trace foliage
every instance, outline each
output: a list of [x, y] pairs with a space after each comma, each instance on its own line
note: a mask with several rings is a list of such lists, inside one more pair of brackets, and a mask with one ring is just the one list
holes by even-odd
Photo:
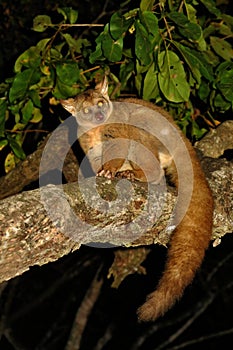
[[33, 28], [41, 37], [36, 45], [30, 47], [17, 58], [14, 67], [14, 75], [0, 84], [0, 152], [5, 156], [5, 170], [9, 171], [19, 160], [25, 158], [24, 145], [28, 130], [49, 118], [61, 99], [76, 95], [85, 89], [93, 78], [108, 72], [110, 76], [110, 91], [117, 91], [116, 86], [121, 82], [121, 90], [135, 92], [144, 99], [153, 101], [169, 110], [176, 118], [183, 131], [195, 139], [201, 137], [210, 126], [214, 126], [218, 116], [232, 109], [233, 95], [233, 52], [231, 46], [233, 22], [233, 17], [222, 13], [215, 5], [213, 0], [198, 0], [169, 1], [141, 0], [140, 7], [134, 8], [133, 0], [128, 0], [118, 11], [114, 12], [100, 34], [96, 34], [98, 27], [92, 26], [91, 31], [87, 38], [71, 31], [78, 26], [78, 12], [70, 7], [56, 9], [61, 20], [55, 25], [49, 15], [38, 15], [33, 22]]

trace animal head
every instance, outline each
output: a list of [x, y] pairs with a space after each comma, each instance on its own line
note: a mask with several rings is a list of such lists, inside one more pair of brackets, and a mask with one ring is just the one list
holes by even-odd
[[74, 98], [70, 98], [66, 100], [61, 100], [62, 106], [75, 117], [76, 117], [78, 124], [85, 126], [96, 126], [103, 123], [108, 119], [112, 112], [112, 104], [109, 97], [108, 92], [108, 83], [106, 75], [101, 82], [96, 85], [94, 89], [90, 89], [77, 96]]

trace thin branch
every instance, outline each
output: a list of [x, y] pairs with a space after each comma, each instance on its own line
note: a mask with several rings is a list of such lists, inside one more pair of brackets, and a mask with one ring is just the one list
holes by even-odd
[[28, 314], [33, 313], [36, 308], [38, 308], [38, 303], [42, 304], [48, 300], [55, 292], [64, 286], [64, 284], [80, 275], [83, 270], [86, 269], [93, 264], [97, 262], [95, 257], [89, 258], [91, 257], [87, 256], [83, 258], [85, 259], [81, 259], [74, 265], [68, 270], [67, 269], [66, 274], [61, 276], [56, 280], [55, 280], [51, 286], [47, 288], [41, 293], [39, 298], [32, 299], [31, 301], [23, 305], [23, 307], [18, 309], [12, 314], [7, 315], [7, 317], [11, 323], [18, 321], [24, 317]]
[[80, 71], [80, 75], [83, 75], [87, 73], [88, 72], [90, 72], [96, 70], [100, 68], [100, 66], [94, 66], [96, 67], [92, 67], [81, 72]]
[[11, 133], [15, 133], [13, 134], [17, 133], [20, 134], [25, 133], [23, 134], [32, 133], [44, 133], [48, 134], [49, 132], [50, 131], [40, 129], [22, 130], [10, 130], [6, 129], [6, 132]]
[[212, 293], [213, 294], [209, 294], [209, 298], [206, 300], [205, 301], [187, 321], [175, 332], [164, 342], [159, 346], [155, 348], [157, 349], [155, 350], [161, 350], [165, 348], [165, 347], [173, 342], [190, 327], [197, 318], [201, 315], [202, 315], [205, 310], [211, 305], [214, 300], [216, 296], [216, 295]]
[[206, 279], [207, 282], [209, 283], [213, 277], [225, 263], [233, 257], [233, 252], [230, 253], [223, 259], [218, 262], [217, 263], [217, 264], [212, 270], [209, 274]]
[[177, 350], [188, 347], [188, 346], [196, 344], [194, 345], [196, 345], [208, 340], [209, 340], [222, 337], [228, 335], [233, 334], [233, 328], [229, 328], [231, 329], [224, 330], [217, 333], [213, 333], [206, 335], [187, 341], [175, 346], [169, 348], [166, 350]]
[[113, 330], [113, 324], [110, 324], [107, 328], [103, 336], [99, 339], [97, 343], [93, 349], [94, 350], [102, 350], [103, 348], [111, 339], [113, 335], [112, 336]]
[[[60, 24], [58, 25], [60, 27], [58, 28], [63, 27], [102, 27], [105, 25], [103, 24], [93, 23], [89, 24], [91, 23], [87, 24]], [[58, 24], [48, 24], [45, 26], [52, 27], [57, 26], [57, 25]]]
[[93, 24], [97, 23], [101, 18], [107, 14], [107, 11], [106, 11], [109, 1], [110, 0], [106, 0], [104, 4], [103, 8], [101, 12], [92, 23]]
[[98, 280], [99, 271], [100, 269], [99, 268], [80, 306], [76, 314], [74, 322], [71, 331], [69, 339], [66, 346], [65, 350], [79, 350], [82, 338], [83, 333], [85, 329], [90, 314], [95, 304], [95, 303], [99, 296], [103, 282], [103, 278], [102, 278]]
[[[83, 31], [79, 37], [82, 38], [87, 32], [89, 28], [97, 24], [98, 21], [103, 17], [109, 13], [106, 10], [109, 3], [109, 0], [106, 0], [102, 9], [101, 13], [93, 20], [92, 25], [91, 24], [88, 28]], [[114, 11], [112, 11], [108, 14], [114, 13]]]

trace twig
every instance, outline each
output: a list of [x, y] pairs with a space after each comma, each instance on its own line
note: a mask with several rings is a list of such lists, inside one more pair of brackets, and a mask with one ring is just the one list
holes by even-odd
[[92, 24], [96, 24], [101, 18], [107, 14], [106, 10], [109, 2], [109, 0], [106, 0], [102, 10], [101, 12], [92, 23]]
[[33, 313], [36, 308], [38, 308], [39, 303], [41, 305], [49, 299], [58, 290], [63, 287], [65, 283], [66, 283], [70, 280], [77, 278], [81, 272], [85, 269], [89, 268], [93, 263], [97, 263], [96, 257], [92, 258], [88, 255], [76, 262], [76, 264], [71, 266], [62, 277], [60, 277], [56, 280], [55, 280], [51, 286], [47, 288], [41, 293], [39, 298], [36, 298], [27, 303], [21, 308], [15, 311], [14, 314], [7, 315], [11, 323], [17, 322], [28, 314]]
[[215, 294], [209, 294], [209, 298], [199, 307], [192, 317], [191, 317], [175, 332], [164, 342], [159, 346], [155, 349], [157, 350], [161, 350], [165, 348], [166, 346], [170, 344], [178, 338], [186, 329], [190, 327], [197, 318], [211, 305], [214, 300], [216, 296]]
[[11, 133], [15, 133], [13, 134], [18, 133], [18, 134], [22, 133], [26, 134], [29, 133], [44, 133], [48, 134], [50, 132], [46, 130], [37, 129], [25, 130], [10, 130], [6, 129], [6, 132]]
[[163, 17], [164, 22], [167, 30], [168, 35], [170, 40], [172, 41], [172, 37], [171, 32], [173, 28], [174, 30], [174, 27], [169, 28], [168, 23], [166, 17]]
[[[218, 294], [219, 293], [210, 293], [208, 298], [197, 311], [194, 315], [187, 320], [178, 330], [174, 333], [163, 343], [160, 346], [156, 347], [156, 350], [161, 350], [165, 348], [170, 344], [176, 340], [188, 327], [190, 327], [193, 322], [213, 303], [216, 298]], [[179, 345], [168, 348], [170, 350], [177, 350], [185, 347], [188, 345], [190, 345], [205, 341], [206, 340], [232, 333], [233, 333], [233, 329], [231, 327], [231, 329], [216, 333], [207, 335], [204, 335], [198, 338], [179, 344]], [[223, 290], [227, 289], [232, 288], [233, 282], [232, 282], [224, 286]]]
[[207, 283], [209, 283], [213, 277], [222, 267], [225, 263], [233, 257], [233, 252], [230, 253], [223, 259], [219, 261], [209, 274], [206, 279]]
[[186, 320], [181, 328], [180, 328], [174, 333], [164, 342], [157, 347], [156, 346], [156, 350], [161, 350], [165, 348], [169, 344], [173, 341], [189, 327], [195, 320], [197, 318], [203, 313], [208, 306], [212, 303], [216, 296], [211, 294], [207, 300], [199, 303], [202, 307], [198, 308], [198, 310], [196, 304], [190, 309], [180, 315], [178, 319], [167, 318], [167, 320], [163, 320], [154, 324], [148, 329], [140, 336], [136, 340], [130, 350], [135, 350], [141, 348], [146, 341], [157, 332], [163, 329], [163, 330], [169, 327], [174, 325], [175, 323], [177, 324]]
[[[172, 38], [171, 31], [175, 28], [173, 27], [169, 28], [167, 20], [165, 16], [163, 16], [163, 20], [165, 24], [166, 30], [167, 28], [167, 33], [169, 37], [169, 38], [172, 42]], [[159, 8], [160, 6], [160, 10], [162, 14], [162, 7], [160, 4]]]
[[24, 350], [25, 348], [20, 344], [19, 343], [14, 337], [14, 335], [11, 329], [7, 329], [4, 334], [5, 338], [8, 340], [9, 344], [11, 344], [12, 345], [14, 350]]
[[79, 73], [82, 75], [86, 74], [88, 72], [92, 72], [90, 71], [96, 70], [100, 68], [99, 64], [98, 66], [92, 67], [81, 72]]
[[213, 339], [231, 334], [233, 334], [233, 328], [229, 328], [231, 329], [224, 330], [217, 333], [213, 333], [196, 338], [182, 343], [176, 346], [174, 346], [170, 348], [167, 349], [170, 350], [176, 350], [188, 347], [189, 346], [194, 344], [197, 345], [198, 343], [202, 343], [204, 341], [208, 340]]
[[[108, 13], [107, 12], [106, 10], [109, 2], [109, 0], [106, 0], [102, 10], [100, 14], [94, 19], [91, 25], [89, 25], [89, 27], [83, 31], [79, 37], [80, 38], [82, 38], [88, 30], [89, 28], [95, 26], [93, 25], [97, 25], [97, 22]], [[112, 13], [115, 11], [110, 12]]]
[[181, 12], [184, 5], [184, 0], [182, 0], [179, 6], [178, 10], [179, 14]]
[[103, 278], [102, 277], [99, 281], [98, 278], [99, 272], [100, 268], [99, 268], [81, 304], [76, 314], [75, 318], [70, 334], [65, 350], [79, 350], [82, 338], [82, 335], [84, 331], [90, 314], [100, 293], [103, 282]]
[[107, 328], [103, 336], [99, 339], [97, 343], [93, 349], [94, 350], [102, 350], [103, 348], [108, 342], [112, 337], [113, 326], [111, 323]]
[[[59, 28], [62, 27], [102, 27], [105, 25], [103, 24], [92, 23], [90, 24], [66, 24], [62, 23], [64, 24], [59, 24]], [[48, 24], [45, 26], [52, 27], [57, 26], [57, 24]]]

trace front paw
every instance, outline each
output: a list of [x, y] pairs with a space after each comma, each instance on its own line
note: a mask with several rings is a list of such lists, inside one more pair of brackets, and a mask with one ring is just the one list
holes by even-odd
[[103, 169], [99, 171], [96, 175], [98, 177], [104, 177], [108, 179], [113, 179], [114, 177], [113, 171], [112, 173], [110, 170], [108, 170]]
[[127, 179], [131, 181], [134, 181], [135, 179], [134, 172], [133, 174], [132, 170], [124, 170], [126, 171], [117, 172], [116, 177], [119, 178], [123, 179]]

